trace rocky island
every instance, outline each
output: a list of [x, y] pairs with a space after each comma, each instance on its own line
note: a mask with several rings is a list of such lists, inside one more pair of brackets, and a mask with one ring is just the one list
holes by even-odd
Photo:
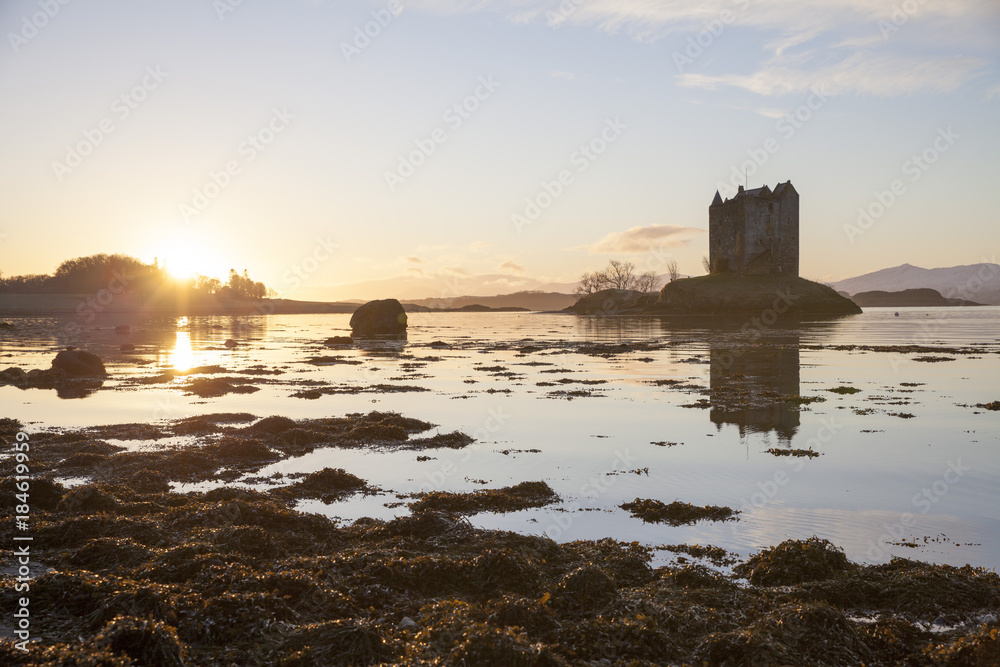
[[605, 290], [587, 295], [567, 310], [579, 314], [717, 315], [740, 314], [759, 314], [772, 311], [777, 315], [849, 315], [863, 312], [857, 304], [827, 286], [799, 277], [799, 195], [790, 182], [777, 184], [773, 191], [767, 186], [746, 191], [741, 185], [735, 197], [723, 201], [718, 191], [709, 209], [709, 276], [672, 280], [661, 289], [658, 296], [631, 290]]

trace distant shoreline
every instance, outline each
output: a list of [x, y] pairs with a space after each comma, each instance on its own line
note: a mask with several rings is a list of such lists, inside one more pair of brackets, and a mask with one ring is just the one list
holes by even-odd
[[131, 299], [117, 298], [108, 303], [101, 303], [94, 295], [74, 294], [0, 294], [0, 316], [64, 315], [71, 314], [90, 319], [96, 315], [135, 315], [170, 316], [206, 315], [300, 314], [353, 313], [361, 303], [299, 301], [284, 299], [271, 299], [222, 302], [215, 300], [193, 304], [157, 305], [143, 304]]
[[[88, 321], [98, 316], [118, 315], [125, 316], [229, 316], [307, 314], [351, 314], [363, 303], [359, 302], [330, 302], [277, 299], [226, 301], [211, 300], [195, 304], [173, 305], [139, 303], [132, 299], [118, 298], [102, 304], [94, 295], [80, 294], [0, 294], [0, 317], [31, 316], [52, 316], [75, 315]], [[486, 312], [532, 312], [527, 308], [506, 306], [494, 307], [479, 305], [469, 305], [456, 308], [437, 308], [408, 303], [403, 303], [404, 308], [410, 313], [429, 312], [481, 313]]]

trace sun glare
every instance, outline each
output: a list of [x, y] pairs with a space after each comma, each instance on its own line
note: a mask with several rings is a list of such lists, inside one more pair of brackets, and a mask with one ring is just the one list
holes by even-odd
[[173, 278], [180, 280], [189, 280], [194, 278], [201, 272], [196, 264], [190, 256], [178, 255], [164, 258], [165, 265], [167, 270]]
[[188, 371], [194, 364], [194, 354], [191, 342], [190, 333], [187, 331], [176, 331], [175, 344], [169, 355], [169, 361], [172, 368], [179, 371]]
[[220, 268], [218, 258], [214, 256], [206, 246], [203, 239], [196, 239], [190, 235], [178, 235], [168, 243], [163, 244], [157, 248], [157, 256], [170, 275], [177, 280], [190, 280], [199, 275], [204, 275], [210, 277], [222, 278], [224, 273]]

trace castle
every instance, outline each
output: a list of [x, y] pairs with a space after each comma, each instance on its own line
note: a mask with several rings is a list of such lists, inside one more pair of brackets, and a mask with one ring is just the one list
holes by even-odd
[[766, 186], [750, 190], [740, 186], [734, 198], [723, 201], [718, 191], [709, 209], [710, 274], [731, 272], [738, 276], [778, 274], [797, 277], [799, 268], [799, 195], [790, 182], [777, 184], [773, 191]]

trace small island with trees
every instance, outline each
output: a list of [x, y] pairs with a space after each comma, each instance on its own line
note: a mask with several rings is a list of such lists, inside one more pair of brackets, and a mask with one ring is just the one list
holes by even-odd
[[253, 280], [246, 269], [242, 272], [231, 269], [226, 282], [214, 277], [198, 276], [191, 279], [177, 279], [156, 262], [148, 263], [124, 254], [96, 254], [63, 261], [52, 274], [35, 274], [0, 277], [0, 312], [9, 315], [27, 315], [45, 313], [74, 313], [90, 321], [99, 313], [129, 313], [183, 315], [214, 315], [313, 312], [352, 312], [357, 304], [296, 301], [275, 298], [277, 294], [262, 282]]

